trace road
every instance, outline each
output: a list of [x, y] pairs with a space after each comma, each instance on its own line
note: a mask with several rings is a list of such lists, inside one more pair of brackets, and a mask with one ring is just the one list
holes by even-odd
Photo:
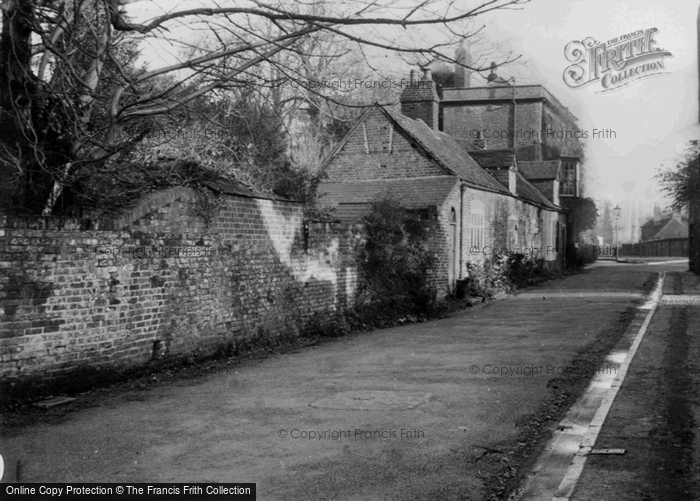
[[628, 373], [600, 433], [596, 447], [623, 449], [625, 454], [590, 456], [571, 500], [588, 501], [605, 499], [626, 500], [700, 500], [700, 438], [695, 431], [700, 415], [700, 278], [689, 273], [675, 271], [667, 274], [664, 284], [664, 297], [651, 322]]
[[13, 481], [18, 462], [23, 482], [257, 482], [259, 499], [495, 499], [514, 486], [535, 460], [546, 437], [591, 378], [572, 375], [602, 360], [624, 330], [661, 267], [620, 265], [594, 267], [580, 274], [527, 289], [514, 296], [440, 320], [348, 336], [293, 352], [235, 363], [219, 362], [203, 377], [85, 396], [92, 407], [78, 404], [55, 410], [55, 418], [39, 424], [3, 429], [1, 449], [9, 471], [3, 481]]

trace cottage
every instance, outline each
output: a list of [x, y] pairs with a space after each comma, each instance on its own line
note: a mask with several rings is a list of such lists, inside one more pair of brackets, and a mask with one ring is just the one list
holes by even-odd
[[657, 205], [654, 209], [654, 215], [651, 219], [641, 226], [641, 241], [645, 242], [657, 240], [682, 239], [687, 239], [689, 234], [688, 217], [678, 212], [674, 212], [670, 215], [662, 213], [660, 208]]
[[483, 261], [499, 250], [521, 252], [544, 257], [551, 266], [562, 266], [562, 258], [557, 246], [564, 220], [563, 210], [550, 199], [544, 195], [519, 172], [516, 156], [512, 153], [500, 153], [490, 169], [486, 169], [471, 155], [463, 142], [437, 129], [439, 100], [430, 74], [426, 73], [421, 81], [414, 78], [401, 97], [402, 114], [386, 106], [375, 105], [365, 113], [332, 154], [324, 167], [328, 179], [320, 187], [322, 202], [335, 207], [335, 218], [345, 222], [356, 221], [366, 214], [372, 201], [386, 195], [400, 200], [408, 209], [429, 209], [439, 222], [440, 236], [434, 244], [438, 261], [434, 284], [443, 296], [453, 290], [457, 280], [467, 276], [467, 263]]

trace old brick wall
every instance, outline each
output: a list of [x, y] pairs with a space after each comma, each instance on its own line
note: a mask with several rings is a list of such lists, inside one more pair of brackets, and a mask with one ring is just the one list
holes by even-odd
[[465, 104], [453, 103], [445, 103], [443, 110], [443, 127], [444, 131], [462, 140], [472, 141], [476, 138], [474, 130], [483, 133], [486, 149], [503, 149], [516, 147], [520, 148], [532, 145], [534, 140], [542, 136], [542, 104], [538, 102], [518, 102], [515, 120], [515, 132], [513, 132], [513, 101], [497, 101], [492, 103], [469, 103]]
[[158, 347], [168, 356], [206, 355], [223, 346], [234, 348], [242, 343], [284, 335], [296, 336], [314, 314], [330, 314], [350, 303], [356, 283], [355, 251], [362, 238], [357, 226], [312, 223], [305, 232], [300, 203], [223, 195], [207, 226], [199, 194], [183, 187], [151, 195], [131, 213], [116, 221], [63, 220], [52, 218], [17, 218], [2, 215], [0, 229], [0, 376], [52, 375], [85, 364], [95, 367], [114, 367], [143, 364], [151, 359]]
[[[544, 210], [515, 198], [493, 193], [466, 188], [464, 193], [463, 212], [463, 254], [462, 273], [466, 275], [466, 263], [471, 262], [482, 262], [486, 258], [491, 259], [495, 251], [531, 254], [537, 257], [542, 257], [554, 266], [560, 257], [554, 248], [556, 240], [553, 228], [560, 217], [560, 213], [554, 211]], [[472, 213], [483, 213], [485, 230], [482, 244], [472, 240]]]
[[587, 131], [581, 131], [576, 124], [566, 117], [561, 114], [554, 107], [546, 106], [542, 115], [543, 127], [543, 143], [546, 144], [551, 152], [549, 155], [545, 154], [545, 159], [550, 158], [555, 158], [554, 152], [556, 152], [563, 157], [573, 157], [580, 158], [583, 154], [581, 139], [585, 132], [590, 140], [590, 133]]
[[381, 110], [374, 107], [363, 124], [355, 128], [326, 170], [328, 181], [336, 182], [357, 181], [376, 179], [409, 178], [428, 176], [445, 175], [445, 171], [430, 160], [416, 151], [417, 146], [399, 131], [394, 129]]
[[486, 149], [502, 149], [515, 147], [519, 149], [519, 159], [535, 160], [533, 146], [537, 139], [543, 143], [542, 151], [544, 159], [553, 159], [559, 156], [570, 157], [582, 157], [581, 139], [584, 133], [591, 135], [588, 131], [581, 131], [568, 112], [559, 110], [543, 101], [518, 101], [515, 114], [515, 126], [513, 130], [513, 100], [498, 100], [498, 101], [478, 103], [443, 103], [443, 130], [461, 140], [472, 141], [476, 138], [476, 131], [480, 131], [483, 135]]

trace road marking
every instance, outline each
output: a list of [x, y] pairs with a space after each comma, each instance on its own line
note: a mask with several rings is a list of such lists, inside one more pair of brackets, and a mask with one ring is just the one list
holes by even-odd
[[536, 464], [531, 475], [526, 482], [518, 499], [522, 501], [549, 499], [556, 501], [568, 501], [572, 495], [588, 456], [592, 451], [599, 433], [639, 346], [645, 334], [662, 296], [662, 288], [666, 273], [662, 273], [647, 303], [640, 310], [649, 310], [630, 347], [626, 350], [615, 350], [607, 356], [606, 367], [613, 367], [616, 371], [598, 371], [586, 391], [571, 408], [560, 423]]

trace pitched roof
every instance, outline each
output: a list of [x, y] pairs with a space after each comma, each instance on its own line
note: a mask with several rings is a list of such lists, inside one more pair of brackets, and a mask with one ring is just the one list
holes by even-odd
[[[409, 118], [390, 108], [375, 104], [387, 116], [445, 170], [446, 175], [408, 179], [386, 179], [331, 183], [323, 183], [319, 188], [319, 195], [326, 194], [326, 199], [321, 201], [321, 205], [330, 202], [336, 206], [336, 217], [342, 220], [351, 220], [358, 217], [362, 210], [358, 205], [367, 204], [387, 192], [399, 199], [409, 208], [419, 208], [431, 205], [438, 206], [442, 204], [457, 180], [451, 176], [456, 176], [467, 186], [474, 188], [512, 196], [509, 190], [494, 177], [487, 169], [508, 168], [518, 163], [514, 149], [468, 151], [455, 137], [440, 131], [434, 131], [422, 121]], [[521, 175], [517, 174], [516, 196], [526, 201], [551, 210], [562, 210], [551, 202]], [[369, 116], [370, 108], [354, 127], [358, 127]], [[322, 170], [332, 161], [333, 153]], [[335, 151], [343, 147], [342, 141]]]
[[451, 192], [460, 181], [453, 176], [440, 176], [417, 178], [401, 178], [346, 182], [330, 182], [320, 184], [318, 191], [321, 205], [329, 204], [337, 208], [332, 216], [343, 221], [355, 221], [367, 213], [370, 203], [387, 195], [401, 202], [403, 206], [409, 209], [415, 209], [442, 205]]
[[537, 205], [543, 206], [547, 208], [556, 210], [559, 209], [534, 186], [519, 172], [516, 172], [516, 193], [519, 197]]
[[507, 193], [503, 186], [482, 169], [479, 165], [453, 137], [442, 132], [432, 130], [423, 121], [411, 119], [393, 110], [377, 105], [381, 109], [394, 121], [417, 143], [449, 173], [457, 176], [470, 186], [500, 193]]
[[[516, 161], [515, 149], [501, 149], [499, 150], [480, 150], [469, 152], [484, 169], [491, 171], [495, 178], [505, 185], [508, 185], [508, 170], [512, 165], [517, 165], [516, 178], [516, 195], [522, 199], [540, 206], [555, 210], [559, 209], [534, 186], [527, 179], [520, 171], [522, 163]], [[558, 163], [558, 160], [550, 162], [528, 162], [531, 163]]]
[[561, 160], [550, 160], [546, 161], [518, 161], [518, 169], [524, 176], [527, 180], [553, 180], [558, 179], [558, 175], [560, 170]]
[[509, 168], [515, 164], [515, 151], [512, 149], [500, 149], [498, 150], [476, 150], [469, 153], [478, 163], [482, 167], [485, 169], [496, 168]]
[[688, 229], [688, 218], [681, 215], [680, 220], [672, 216], [666, 216], [658, 220], [651, 219], [641, 226], [641, 233], [642, 241], [676, 238], [687, 238], [689, 234]]
[[657, 234], [653, 236], [653, 239], [687, 238], [689, 237], [688, 222], [679, 220], [674, 217], [672, 217], [662, 229]]

